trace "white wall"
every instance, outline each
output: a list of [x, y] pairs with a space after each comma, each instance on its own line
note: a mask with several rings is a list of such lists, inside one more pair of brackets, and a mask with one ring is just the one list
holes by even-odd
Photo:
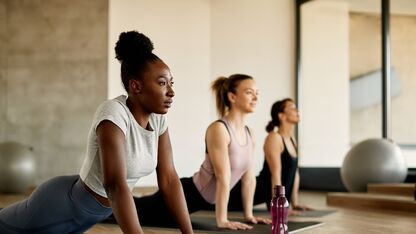
[[[120, 79], [120, 65], [115, 58], [114, 46], [121, 31], [137, 30], [150, 37], [155, 47], [155, 53], [169, 65], [175, 81], [175, 94], [174, 103], [167, 116], [169, 124], [169, 130], [173, 148], [175, 165], [180, 176], [190, 176], [198, 169], [204, 150], [204, 136], [205, 128], [211, 120], [210, 115], [209, 102], [210, 98], [208, 90], [210, 79], [210, 33], [209, 29], [210, 11], [209, 0], [177, 0], [173, 1], [155, 0], [110, 0], [109, 23], [109, 98], [115, 97], [124, 92]], [[138, 181], [140, 185], [156, 185], [155, 173], [150, 176], [145, 177]]]
[[344, 157], [349, 148], [349, 64], [349, 45], [348, 4], [344, 2], [324, 1], [308, 2], [302, 6], [302, 71], [302, 93], [300, 135], [300, 161], [302, 166], [337, 167], [341, 166]]
[[211, 11], [211, 78], [215, 78], [220, 75], [229, 75], [233, 73], [246, 73], [253, 76], [259, 89], [259, 100], [255, 112], [248, 119], [249, 126], [254, 130], [257, 139], [257, 143], [255, 151], [257, 172], [261, 170], [263, 159], [263, 145], [266, 134], [265, 127], [270, 119], [270, 106], [276, 101], [285, 97], [293, 97], [294, 91], [294, 1], [288, 0], [259, 0], [255, 1], [249, 0], [212, 0]]
[[[226, 0], [110, 0], [109, 23], [109, 82], [108, 97], [112, 98], [124, 92], [120, 79], [120, 66], [114, 56], [114, 45], [121, 31], [137, 30], [149, 36], [155, 44], [155, 53], [169, 65], [175, 79], [175, 89], [176, 95], [173, 107], [168, 114], [169, 127], [174, 154], [175, 163], [179, 176], [191, 176], [199, 167], [204, 157], [204, 136], [207, 125], [217, 118], [214, 107], [214, 100], [209, 88], [211, 81], [220, 75], [229, 75], [235, 73], [246, 73], [254, 77], [260, 90], [260, 95], [257, 110], [249, 119], [249, 124], [254, 130], [257, 137], [256, 167], [259, 171], [263, 160], [262, 146], [266, 134], [264, 128], [270, 118], [269, 114], [271, 105], [275, 100], [288, 96], [293, 97], [294, 37], [294, 1], [290, 0]], [[140, 180], [138, 185], [156, 185], [155, 174]]]

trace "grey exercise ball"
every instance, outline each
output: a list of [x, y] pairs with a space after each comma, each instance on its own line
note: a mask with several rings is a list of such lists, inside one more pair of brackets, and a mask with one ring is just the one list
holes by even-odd
[[27, 191], [30, 187], [34, 185], [35, 169], [35, 162], [33, 153], [31, 148], [22, 144], [14, 142], [5, 142], [0, 144], [0, 192], [11, 193], [19, 193]]
[[368, 139], [357, 144], [352, 147], [344, 159], [341, 170], [341, 177], [345, 187], [351, 192], [362, 192], [366, 191], [368, 183], [400, 183], [404, 181], [407, 175], [407, 169], [404, 158], [400, 149], [395, 143], [390, 140], [384, 139]]

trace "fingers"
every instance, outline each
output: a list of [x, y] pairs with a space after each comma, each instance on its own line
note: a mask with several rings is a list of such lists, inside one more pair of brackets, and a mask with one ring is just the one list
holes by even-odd
[[272, 223], [271, 219], [267, 218], [259, 217], [249, 217], [251, 218], [246, 218], [246, 221], [254, 224], [261, 223], [266, 224], [270, 224]]
[[308, 211], [315, 210], [305, 205], [296, 205], [292, 208], [295, 210], [306, 211]]
[[223, 228], [227, 228], [233, 230], [248, 230], [254, 228], [251, 226], [240, 222], [232, 221], [228, 221], [223, 223], [218, 224], [218, 227]]
[[300, 205], [297, 205], [293, 207], [293, 210], [299, 211], [303, 211], [306, 209], [304, 207]]
[[262, 223], [267, 224], [272, 224], [272, 220], [268, 218], [263, 218]]
[[267, 218], [260, 217], [256, 217], [257, 222], [260, 223], [267, 224], [271, 224], [272, 223], [271, 219]]
[[293, 215], [294, 216], [298, 215], [302, 213], [302, 211], [291, 209], [288, 211], [288, 215], [291, 216]]
[[229, 222], [231, 227], [232, 227], [233, 230], [248, 230], [253, 228], [252, 226], [239, 222], [232, 221], [230, 222]]

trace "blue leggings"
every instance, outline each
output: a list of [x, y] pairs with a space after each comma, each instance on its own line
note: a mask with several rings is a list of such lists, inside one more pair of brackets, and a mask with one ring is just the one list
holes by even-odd
[[112, 212], [111, 208], [101, 205], [85, 188], [78, 175], [72, 176], [64, 176], [56, 177], [42, 184], [33, 192], [29, 198], [0, 210], [0, 233], [5, 234], [25, 233], [38, 234], [49, 234], [82, 233], [95, 224], [108, 217]]

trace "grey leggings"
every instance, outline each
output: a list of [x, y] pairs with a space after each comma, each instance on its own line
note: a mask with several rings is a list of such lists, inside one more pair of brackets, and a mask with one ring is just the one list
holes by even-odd
[[0, 233], [5, 234], [25, 233], [38, 234], [49, 234], [81, 233], [102, 220], [108, 217], [112, 212], [111, 208], [103, 206], [86, 190], [78, 175], [72, 176], [64, 176], [56, 177], [42, 184], [33, 192], [29, 198], [0, 210]]

